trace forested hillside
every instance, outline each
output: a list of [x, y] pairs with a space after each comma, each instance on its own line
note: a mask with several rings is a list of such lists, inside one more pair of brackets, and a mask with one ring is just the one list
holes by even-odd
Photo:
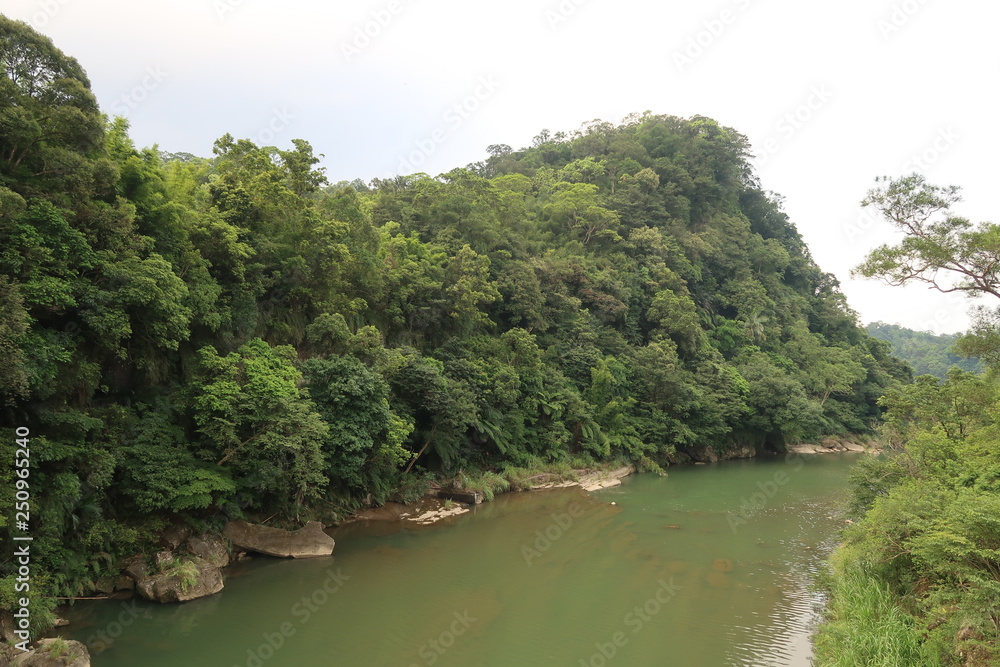
[[950, 369], [956, 367], [967, 372], [981, 372], [985, 367], [978, 359], [961, 357], [953, 353], [955, 346], [963, 336], [959, 334], [948, 334], [936, 335], [927, 331], [917, 331], [895, 324], [887, 324], [883, 322], [868, 323], [866, 328], [869, 334], [878, 339], [888, 341], [892, 346], [892, 353], [897, 357], [911, 364], [915, 376], [929, 374], [945, 380]]
[[655, 470], [700, 447], [782, 450], [786, 443], [831, 434], [868, 431], [881, 414], [875, 401], [910, 372], [857, 323], [834, 278], [817, 267], [775, 195], [762, 190], [751, 170], [745, 137], [707, 118], [638, 114], [617, 126], [594, 120], [573, 134], [541, 132], [530, 147], [490, 146], [485, 160], [438, 176], [420, 174], [329, 185], [307, 140], [275, 148], [224, 135], [205, 159], [175, 159], [132, 144], [125, 119], [103, 116], [81, 66], [27, 26], [0, 18], [0, 401], [7, 432], [21, 425], [32, 432], [33, 545], [51, 592], [80, 593], [118, 559], [136, 552], [154, 530], [177, 517], [205, 526], [241, 515], [331, 519], [353, 502], [379, 502], [420, 482], [425, 471], [498, 470], [505, 466], [624, 459]]

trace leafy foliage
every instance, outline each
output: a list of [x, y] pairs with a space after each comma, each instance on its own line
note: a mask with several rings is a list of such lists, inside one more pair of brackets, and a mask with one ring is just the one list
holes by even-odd
[[[853, 512], [860, 520], [848, 529], [834, 562], [831, 612], [819, 638], [821, 665], [887, 664], [883, 655], [895, 655], [893, 664], [932, 665], [994, 665], [1000, 658], [1000, 454], [996, 446], [1000, 430], [996, 407], [1000, 398], [1000, 375], [994, 357], [987, 353], [988, 370], [979, 374], [951, 367], [943, 379], [922, 374], [910, 385], [892, 387], [879, 402], [885, 409], [884, 435], [893, 448], [890, 456], [863, 462], [853, 473]], [[975, 231], [966, 221], [949, 216], [943, 223], [929, 220], [957, 200], [957, 189], [927, 185], [920, 176], [887, 181], [867, 198], [907, 234], [898, 246], [877, 248], [859, 270], [892, 282], [923, 281], [941, 289], [997, 296], [991, 267], [982, 267], [994, 251], [993, 225], [981, 225]], [[987, 326], [963, 338], [968, 345], [990, 352], [996, 351]], [[929, 346], [936, 342], [929, 336], [895, 329], [889, 332]], [[887, 653], [863, 658], [863, 646], [875, 644]], [[947, 270], [960, 275], [948, 288], [939, 272]]]
[[286, 149], [223, 135], [208, 158], [135, 148], [124, 119], [101, 116], [82, 68], [26, 25], [0, 18], [0, 401], [4, 423], [24, 424], [38, 435], [37, 484], [48, 491], [38, 511], [38, 546], [57, 590], [78, 590], [166, 522], [251, 514], [291, 523], [305, 515], [330, 518], [342, 506], [412, 494], [432, 472], [482, 471], [483, 489], [502, 488], [490, 474], [511, 467], [623, 458], [655, 471], [705, 445], [779, 450], [802, 437], [870, 430], [882, 413], [875, 400], [909, 375], [883, 344], [861, 331], [834, 278], [815, 265], [776, 196], [760, 190], [751, 171], [746, 137], [707, 118], [641, 114], [616, 125], [595, 120], [573, 133], [541, 133], [531, 147], [491, 146], [486, 160], [434, 177], [424, 174], [329, 185], [309, 142], [297, 139]]

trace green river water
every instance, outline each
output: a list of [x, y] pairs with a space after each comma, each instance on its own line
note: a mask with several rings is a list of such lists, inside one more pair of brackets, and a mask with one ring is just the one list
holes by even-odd
[[336, 529], [334, 558], [292, 561], [262, 558], [230, 568], [223, 593], [176, 606], [116, 601], [76, 605], [66, 635], [90, 644], [94, 667], [307, 667], [333, 665], [355, 667], [420, 667], [647, 666], [674, 665], [688, 667], [810, 665], [809, 637], [821, 600], [810, 586], [836, 539], [849, 468], [859, 454], [767, 458], [672, 468], [668, 478], [645, 474], [627, 478], [622, 486], [590, 494], [575, 488], [503, 495], [467, 514], [430, 526], [363, 521]]

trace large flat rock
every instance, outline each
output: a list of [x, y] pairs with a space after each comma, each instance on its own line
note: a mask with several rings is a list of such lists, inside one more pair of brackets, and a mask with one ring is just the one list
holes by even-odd
[[229, 522], [223, 533], [235, 546], [245, 550], [280, 557], [305, 558], [331, 556], [336, 542], [323, 531], [323, 525], [318, 522], [310, 522], [297, 531], [288, 531], [246, 522], [241, 520]]
[[136, 581], [136, 590], [145, 599], [161, 603], [183, 602], [216, 594], [224, 588], [224, 583], [220, 568], [200, 558], [196, 558], [176, 563], [177, 567], [167, 566], [162, 573], [143, 576]]
[[621, 485], [621, 478], [625, 477], [635, 472], [635, 468], [630, 465], [614, 470], [601, 471], [585, 475], [580, 477], [579, 483], [585, 491], [594, 491]]

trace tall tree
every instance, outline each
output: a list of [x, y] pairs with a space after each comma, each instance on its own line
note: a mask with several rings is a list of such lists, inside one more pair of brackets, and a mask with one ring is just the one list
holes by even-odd
[[922, 175], [915, 174], [897, 179], [880, 178], [861, 204], [875, 208], [897, 229], [905, 234], [904, 239], [894, 246], [885, 244], [872, 251], [853, 273], [871, 278], [878, 278], [890, 285], [900, 286], [912, 283], [923, 283], [941, 292], [963, 292], [973, 296], [988, 295], [1000, 298], [1000, 225], [989, 223], [972, 224], [968, 219], [950, 214], [952, 206], [960, 200], [960, 189], [956, 186], [942, 187], [928, 184]]

